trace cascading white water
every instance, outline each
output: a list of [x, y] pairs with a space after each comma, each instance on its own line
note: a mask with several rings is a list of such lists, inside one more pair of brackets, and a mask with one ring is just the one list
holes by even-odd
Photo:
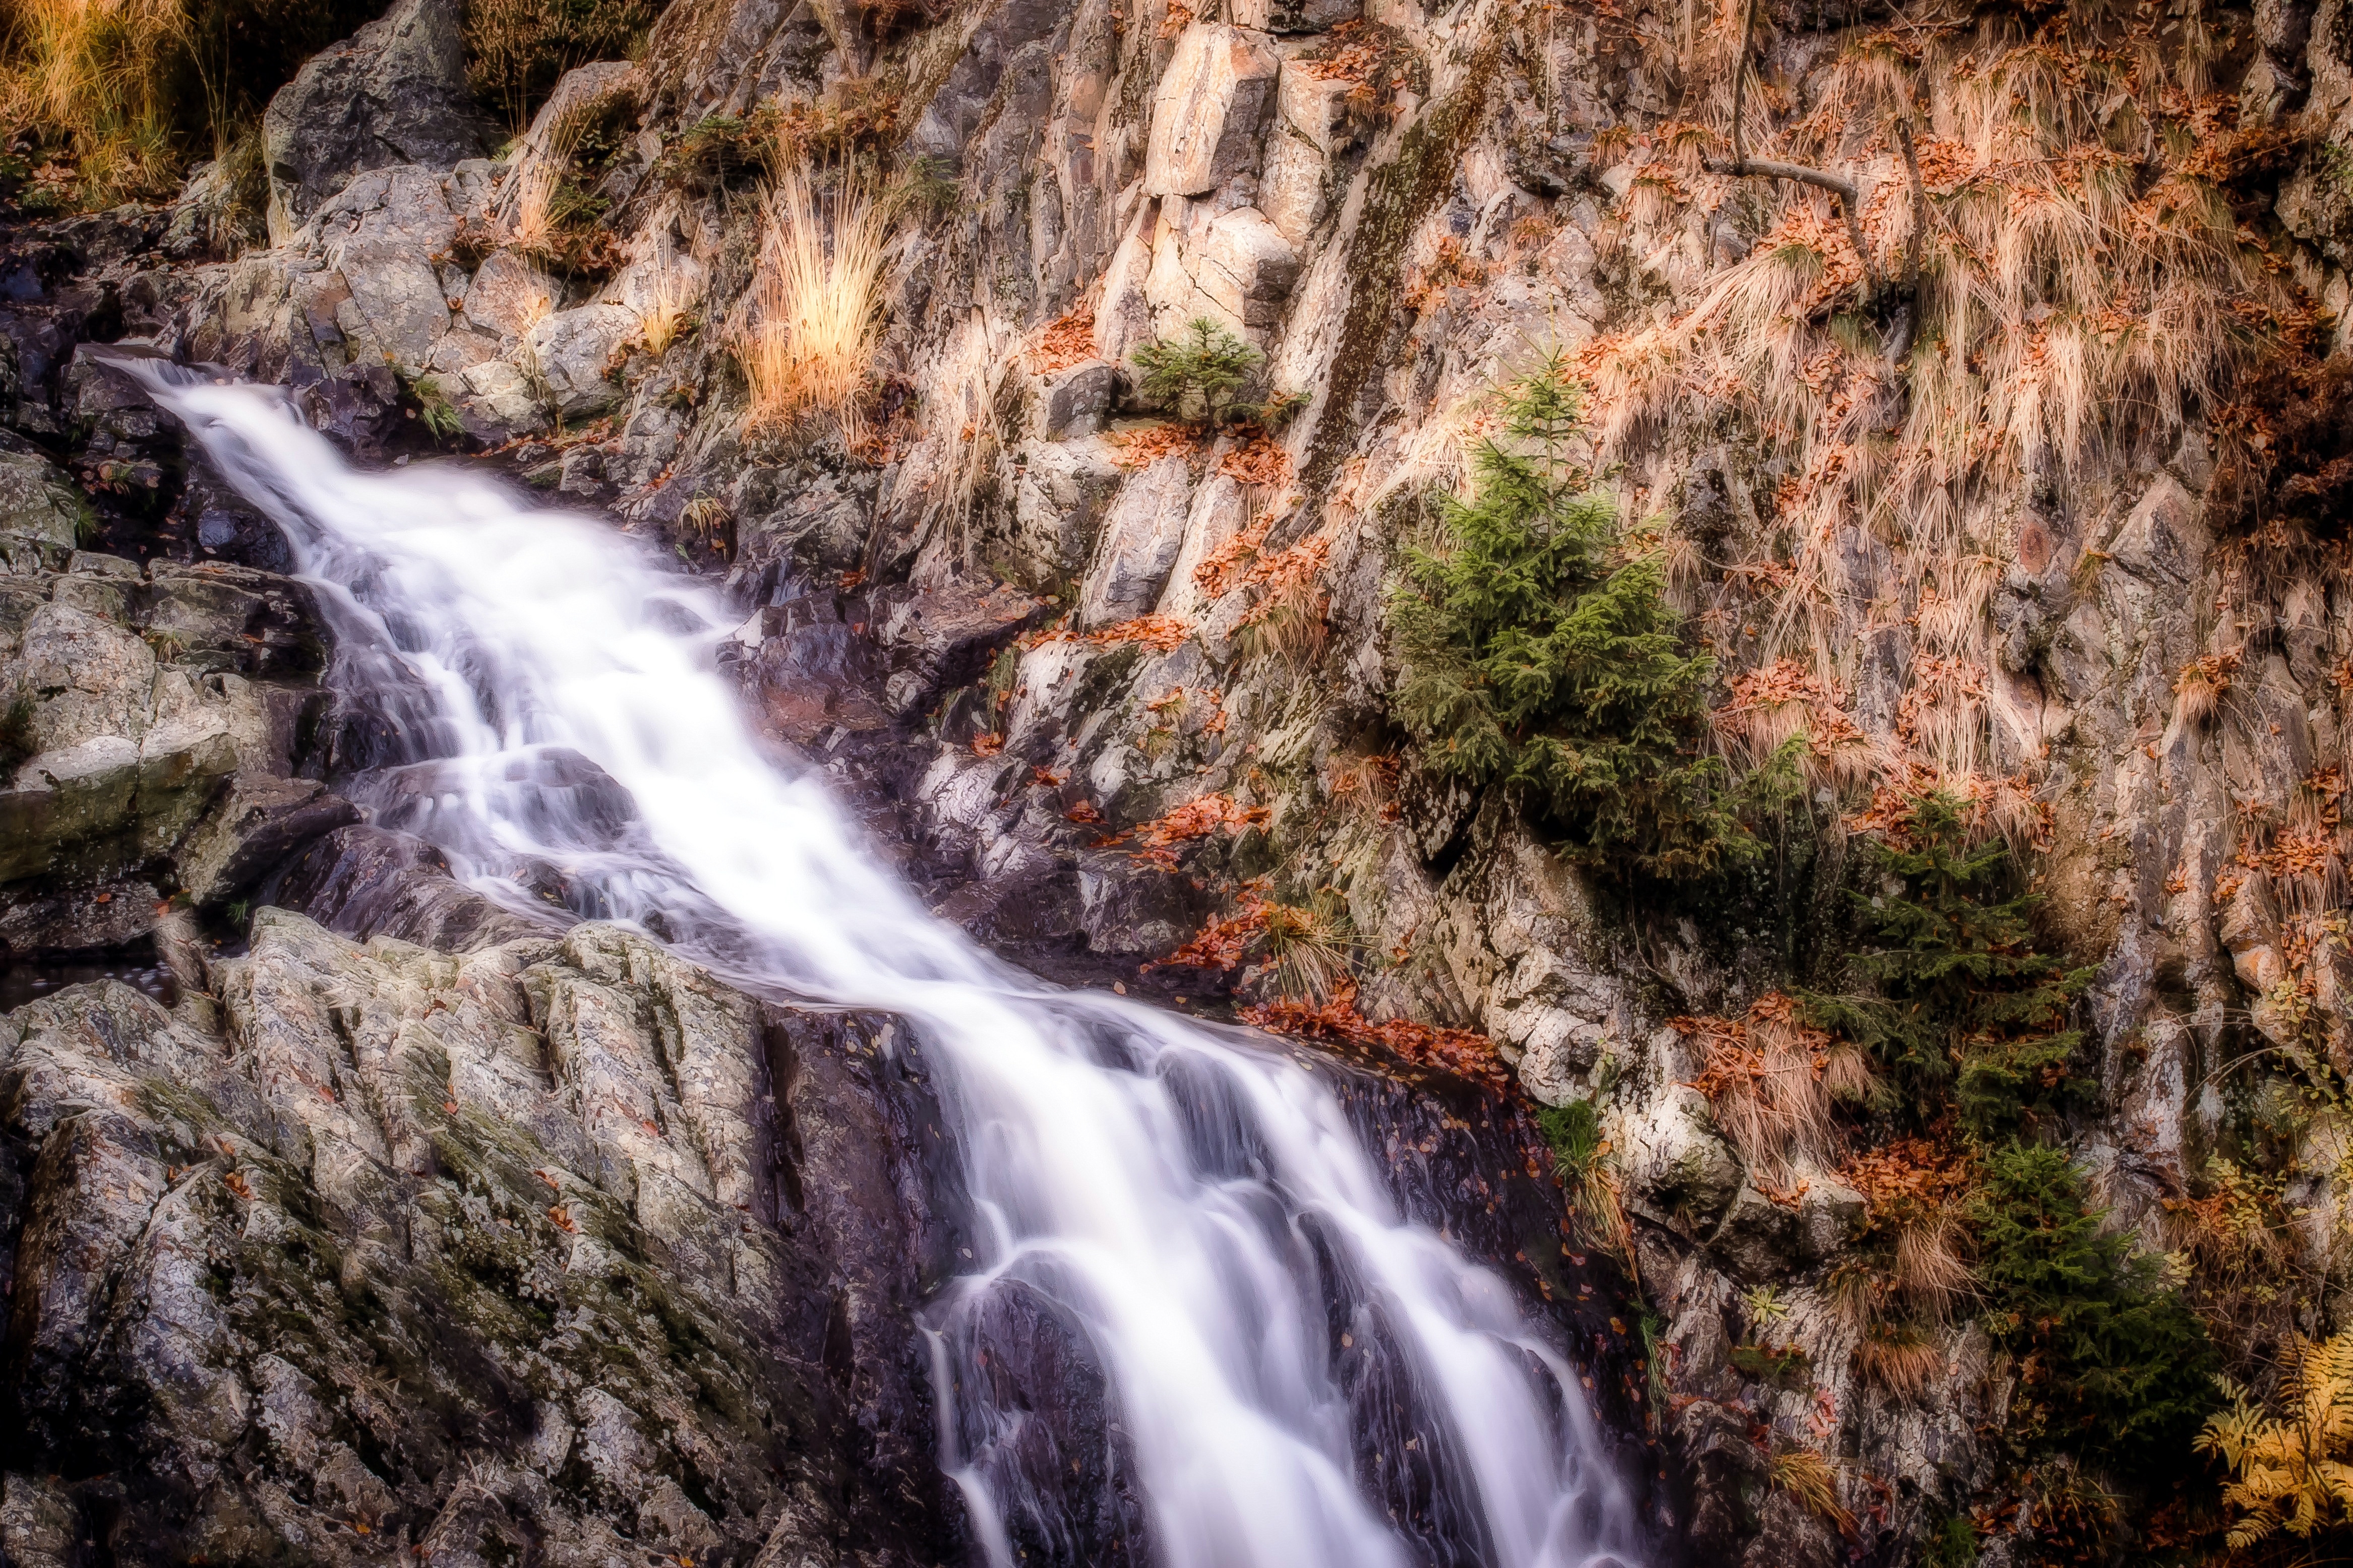
[[[226, 477], [283, 527], [335, 626], [339, 658], [371, 662], [410, 749], [370, 797], [379, 814], [438, 844], [473, 887], [522, 908], [517, 875], [554, 865], [608, 917], [640, 921], [725, 968], [835, 1003], [895, 1012], [912, 1022], [934, 1070], [982, 1232], [976, 1266], [931, 1309], [944, 1454], [992, 1564], [1010, 1564], [1008, 1521], [1036, 1508], [1015, 1459], [1025, 1410], [987, 1404], [987, 1380], [957, 1364], [972, 1314], [1000, 1290], [1034, 1290], [1077, 1327], [1106, 1375], [1143, 1500], [1144, 1558], [1171, 1568], [1379, 1568], [1435, 1560], [1505, 1568], [1601, 1568], [1640, 1561], [1636, 1510], [1565, 1358], [1518, 1312], [1505, 1283], [1398, 1212], [1333, 1095], [1314, 1075], [1240, 1036], [1095, 992], [1060, 992], [997, 963], [884, 874], [815, 777], [798, 776], [761, 745], [713, 659], [731, 623], [717, 595], [594, 521], [526, 504], [502, 485], [450, 469], [356, 472], [271, 389], [216, 384], [154, 362], [129, 362], [160, 403], [187, 423]], [[1445, 1539], [1417, 1536], [1360, 1494], [1349, 1401], [1335, 1378], [1328, 1301], [1338, 1298], [1400, 1369], [1397, 1429], [1419, 1433]]]

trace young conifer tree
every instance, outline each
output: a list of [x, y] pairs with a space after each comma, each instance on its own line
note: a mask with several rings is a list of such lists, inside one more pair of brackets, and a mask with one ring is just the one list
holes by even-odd
[[2198, 1426], [2217, 1403], [2212, 1378], [2218, 1361], [2204, 1324], [2180, 1294], [2162, 1282], [2159, 1258], [2137, 1251], [2134, 1232], [2109, 1227], [2105, 1212], [2090, 1206], [2083, 1178], [2061, 1149], [2014, 1142], [1985, 1153], [1980, 1184], [1968, 1205], [1987, 1331], [2020, 1364], [2022, 1374], [2005, 1438], [2022, 1452], [2075, 1452], [2123, 1468], [2179, 1469]]
[[1212, 319], [1198, 316], [1176, 337], [1157, 340], [1136, 350], [1132, 359], [1140, 373], [1139, 389], [1146, 400], [1167, 409], [1178, 418], [1215, 426], [1231, 414], [1263, 355]]
[[1721, 760], [1701, 753], [1714, 661], [1687, 650], [1655, 556], [1624, 549], [1612, 500], [1588, 489], [1589, 475], [1569, 457], [1580, 422], [1568, 365], [1556, 353], [1503, 395], [1504, 438], [1484, 440], [1474, 456], [1475, 499], [1440, 498], [1443, 541], [1434, 549], [1408, 549], [1406, 571], [1390, 593], [1390, 622], [1404, 672], [1393, 703], [1426, 768], [1475, 786], [1500, 784], [1575, 858], [1666, 877], [1753, 855], [1758, 845], [1735, 815]]
[[1964, 805], [1945, 793], [1917, 798], [1905, 822], [1869, 847], [1875, 871], [1898, 886], [1870, 900], [1883, 945], [1855, 955], [1853, 968], [1877, 986], [1875, 999], [1809, 997], [1810, 1016], [1871, 1048], [1894, 1078], [1900, 1099], [1919, 1108], [1937, 1105], [1951, 1085], [1965, 1129], [1983, 1142], [2030, 1132], [2093, 1089], [2073, 1068], [2083, 1033], [2068, 1025], [2073, 1004], [2093, 975], [2038, 949], [2028, 916], [2035, 899], [2008, 892], [2008, 853], [1998, 839], [1972, 847]]

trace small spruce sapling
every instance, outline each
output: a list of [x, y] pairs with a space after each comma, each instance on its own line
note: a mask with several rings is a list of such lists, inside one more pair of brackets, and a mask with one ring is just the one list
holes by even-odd
[[1752, 858], [1760, 845], [1740, 822], [1722, 760], [1704, 753], [1714, 660], [1686, 649], [1656, 555], [1623, 549], [1614, 502], [1588, 489], [1588, 474], [1567, 456], [1581, 424], [1568, 365], [1556, 353], [1502, 396], [1504, 439], [1484, 441], [1474, 456], [1475, 500], [1440, 497], [1444, 540], [1437, 549], [1408, 549], [1404, 576], [1390, 590], [1390, 621], [1404, 671], [1394, 705], [1428, 769], [1476, 786], [1504, 784], [1573, 858], [1663, 877], [1711, 869], [1725, 858]]
[[1228, 418], [1262, 355], [1218, 322], [1207, 317], [1196, 317], [1177, 337], [1158, 340], [1137, 350], [1133, 360], [1141, 374], [1138, 389], [1145, 400], [1173, 413], [1177, 418], [1213, 426]]

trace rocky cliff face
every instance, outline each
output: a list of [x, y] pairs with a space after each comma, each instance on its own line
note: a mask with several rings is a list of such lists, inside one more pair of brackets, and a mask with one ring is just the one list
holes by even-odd
[[[179, 215], [129, 216], [17, 244], [29, 301], [15, 308], [16, 428], [84, 442], [96, 512], [32, 452], [3, 453], [26, 668], [78, 636], [110, 651], [55, 693], [25, 677], [26, 752], [118, 734], [73, 839], [218, 904], [257, 854], [237, 804], [308, 788], [300, 735], [210, 761], [204, 734], [292, 736], [304, 667], [158, 643], [185, 597], [270, 595], [234, 572], [64, 555], [77, 525], [162, 555], [275, 563], [267, 531], [175, 468], [170, 434], [129, 428], [78, 335], [142, 339], [296, 390], [311, 417], [365, 452], [425, 447], [421, 414], [444, 408], [532, 482], [723, 573], [751, 616], [727, 654], [779, 738], [825, 762], [905, 847], [934, 902], [1042, 966], [1211, 996], [1232, 977], [1146, 966], [1190, 940], [1254, 881], [1342, 910], [1363, 1016], [1479, 1030], [1538, 1102], [1591, 1100], [1660, 1327], [1647, 1353], [1698, 1489], [1693, 1540], [1754, 1563], [1832, 1561], [1836, 1512], [1808, 1510], [1767, 1471], [1777, 1443], [1839, 1462], [1838, 1494], [1866, 1553], [1896, 1559], [1982, 1489], [2020, 1370], [1957, 1320], [1936, 1341], [1945, 1373], [1908, 1393], [1867, 1376], [1829, 1279], [1867, 1198], [1830, 1149], [1765, 1177], [1716, 1127], [1703, 1031], [1778, 987], [1823, 979], [1852, 859], [1837, 824], [1878, 789], [1938, 781], [1973, 794], [2033, 866], [2053, 941], [2099, 970], [2086, 994], [2095, 1104], [2070, 1132], [2120, 1223], [2183, 1247], [2179, 1210], [2246, 1131], [2253, 1105], [2351, 1068], [2336, 841], [2345, 659], [2353, 647], [2337, 524], [2346, 447], [2330, 372], [2348, 200], [2336, 150], [2353, 97], [2353, 23], [2334, 4], [2177, 8], [2155, 18], [1959, 5], [1926, 22], [1873, 9], [992, 2], [920, 11], [776, 0], [673, 0], [645, 58], [569, 78], [508, 162], [449, 162], [464, 113], [427, 94], [376, 93], [421, 122], [370, 146], [442, 150], [290, 173], [275, 248], [165, 265], [164, 236], [207, 232]], [[1630, 893], [1556, 855], [1501, 797], [1453, 790], [1398, 763], [1385, 613], [1401, 545], [1461, 479], [1483, 397], [1556, 346], [1578, 368], [1598, 444], [1630, 523], [1656, 520], [1680, 597], [1721, 659], [1723, 744], [1736, 761], [1800, 735], [1816, 794], [1778, 881], [1699, 904]], [[750, 433], [732, 352], [756, 262], [755, 114], [795, 122], [851, 168], [895, 169], [912, 197], [895, 223], [871, 438]], [[727, 1218], [701, 1131], [535, 1131], [596, 1225], [548, 1231], [407, 1066], [442, 1025], [373, 1065], [353, 1039], [382, 1179], [571, 1249], [654, 1247], [700, 1291], [730, 1344], [774, 1343], [704, 1235], [645, 1192]], [[550, 975], [624, 987], [621, 939], [523, 937], [460, 960], [389, 950], [371, 957], [276, 920], [218, 992], [218, 1026], [89, 997], [158, 1052], [231, 1050], [242, 1093], [301, 1097], [252, 1067], [239, 997], [277, 945], [545, 1041], [513, 1073], [563, 1072]], [[1159, 426], [1135, 400], [1133, 353], [1198, 315], [1262, 354], [1271, 390], [1303, 395], [1298, 416], [1257, 435]], [[550, 1539], [588, 1540], [607, 1436], [528, 1436], [466, 1403], [447, 1440], [491, 1469], [465, 1519], [534, 1515], [557, 1492]], [[2281, 1123], [2296, 1273], [2264, 1332], [2321, 1331], [2341, 1285], [2344, 1199], [2332, 1114]], [[271, 1456], [354, 1445], [367, 1420], [330, 1372], [290, 1359], [270, 1384], [229, 1325], [206, 1331], [298, 1415], [240, 1415]], [[1858, 174], [1863, 247], [1800, 188], [1722, 172], [1736, 65], [1758, 62], [1752, 133]], [[585, 264], [514, 240], [533, 168], [562, 165], [606, 202], [607, 252]], [[776, 1439], [708, 1414], [712, 1468], [676, 1477], [712, 1530], [788, 1505], [747, 1455]], [[262, 1196], [224, 1195], [235, 1156], [184, 1180], [209, 1226], [306, 1180], [322, 1205], [365, 1205], [301, 1173], [292, 1122], [241, 1131]], [[774, 1387], [744, 1373], [726, 1408], [793, 1415], [850, 1473], [840, 1369]], [[2183, 242], [2070, 251], [2039, 229], [1968, 227], [1971, 193]], [[421, 1538], [460, 1505], [438, 1464], [384, 1475], [369, 1502]], [[208, 1122], [121, 1110], [165, 1172], [210, 1137]], [[467, 1351], [501, 1375], [573, 1352], [484, 1329]], [[742, 1247], [782, 1278], [802, 1244], [753, 1202]], [[238, 1481], [237, 1509], [323, 1508], [317, 1480]], [[55, 814], [83, 775], [21, 769], [8, 798]], [[1770, 1335], [1811, 1367], [1802, 1388], [1735, 1361]], [[86, 947], [120, 932], [86, 915], [10, 914]], [[2033, 184], [2063, 152], [2117, 184]], [[1978, 286], [1989, 329], [1956, 327], [1951, 299]], [[2304, 1064], [2301, 1078], [2237, 1072], [2250, 1051]], [[322, 832], [327, 796], [265, 808]], [[593, 1434], [597, 1413], [565, 1404], [551, 1430]], [[377, 38], [336, 71], [408, 58]], [[700, 331], [649, 330], [682, 295]]]

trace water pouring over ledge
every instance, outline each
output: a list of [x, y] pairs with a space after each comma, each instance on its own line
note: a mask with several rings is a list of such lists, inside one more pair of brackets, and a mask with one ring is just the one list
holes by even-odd
[[[1179, 1568], [1631, 1568], [1644, 1558], [1635, 1506], [1566, 1358], [1518, 1310], [1505, 1282], [1398, 1211], [1335, 1096], [1316, 1076], [1239, 1036], [1102, 994], [1056, 991], [987, 955], [883, 872], [820, 784], [769, 752], [712, 664], [733, 624], [717, 594], [591, 520], [533, 507], [496, 482], [440, 469], [356, 472], [270, 388], [219, 385], [155, 360], [118, 361], [191, 429], [225, 477], [285, 531], [335, 633], [343, 685], [364, 687], [385, 714], [395, 747], [358, 792], [380, 820], [438, 844], [461, 879], [510, 907], [543, 914], [536, 889], [557, 878], [575, 912], [636, 921], [749, 985], [900, 1015], [919, 1033], [953, 1134], [976, 1231], [975, 1265], [926, 1310], [942, 1451], [988, 1563], [1087, 1560], [1088, 1538], [1039, 1465], [1038, 1390], [1008, 1389], [981, 1362], [991, 1318], [1017, 1300], [1070, 1329], [1109, 1380], [1118, 1488], [1144, 1541], [1119, 1543], [1126, 1559]], [[1411, 1519], [1360, 1490], [1364, 1436], [1333, 1368], [1339, 1323], [1382, 1365], [1387, 1428], [1416, 1437]]]

